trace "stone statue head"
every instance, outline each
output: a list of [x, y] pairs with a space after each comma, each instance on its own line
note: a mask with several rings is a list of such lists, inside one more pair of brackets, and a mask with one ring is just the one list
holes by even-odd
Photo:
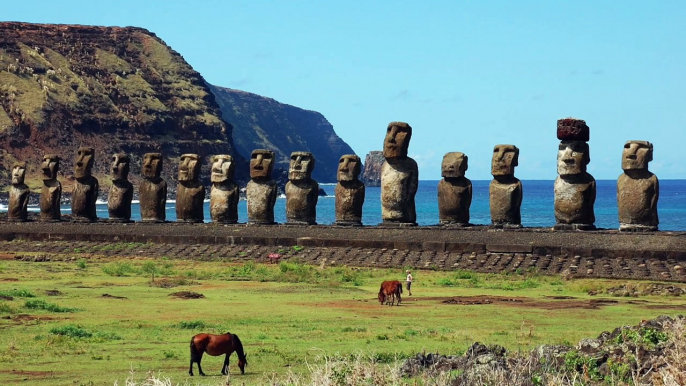
[[123, 181], [127, 180], [130, 169], [130, 158], [128, 154], [122, 153], [118, 153], [113, 155], [112, 160], [110, 171], [112, 180], [119, 181]]
[[631, 140], [625, 143], [622, 155], [622, 170], [648, 170], [648, 164], [653, 158], [653, 146], [651, 142]]
[[449, 152], [444, 155], [442, 163], [442, 177], [447, 178], [455, 178], [464, 177], [465, 173], [468, 168], [468, 156], [461, 152]]
[[230, 155], [214, 155], [211, 160], [211, 182], [216, 183], [221, 183], [234, 180], [235, 165], [233, 161], [233, 157]]
[[494, 147], [492, 159], [492, 176], [499, 176], [514, 175], [515, 167], [518, 166], [518, 160], [519, 150], [516, 146], [507, 144], [501, 144]]
[[352, 181], [357, 180], [360, 173], [361, 169], [360, 157], [356, 155], [351, 154], [341, 156], [339, 161], [337, 177], [338, 181]]
[[315, 159], [311, 152], [292, 152], [291, 156], [289, 172], [289, 180], [306, 180], [311, 178], [311, 174], [314, 168], [315, 164]]
[[386, 135], [384, 141], [383, 154], [385, 158], [406, 158], [408, 154], [408, 148], [412, 133], [412, 129], [409, 124], [402, 122], [391, 122], [388, 126]]
[[586, 172], [586, 167], [590, 161], [590, 153], [588, 143], [583, 141], [573, 140], [564, 140], [560, 142], [558, 153], [557, 164], [558, 174], [562, 176], [569, 175], [576, 175]]
[[13, 166], [11, 178], [11, 185], [22, 185], [24, 184], [26, 169], [27, 165], [26, 162], [15, 162]]
[[77, 151], [77, 156], [74, 167], [74, 174], [75, 178], [80, 179], [90, 177], [92, 172], [92, 168], [94, 163], [95, 149], [91, 147], [79, 147]]
[[51, 180], [56, 179], [59, 169], [59, 165], [60, 159], [58, 155], [52, 154], [46, 154], [43, 158], [41, 165], [42, 173], [42, 180]]
[[272, 151], [264, 149], [254, 149], [251, 155], [250, 166], [250, 174], [251, 178], [270, 178], [274, 165], [274, 161], [275, 153]]
[[197, 181], [199, 177], [200, 173], [201, 165], [201, 158], [196, 154], [183, 154], [180, 159], [178, 173], [178, 181], [188, 182], [193, 181]]
[[143, 164], [141, 169], [141, 173], [143, 177], [147, 179], [158, 178], [160, 177], [162, 170], [163, 162], [162, 153], [145, 153], [143, 159]]

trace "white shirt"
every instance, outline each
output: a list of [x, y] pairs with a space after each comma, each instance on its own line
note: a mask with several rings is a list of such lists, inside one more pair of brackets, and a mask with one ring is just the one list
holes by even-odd
[[407, 282], [412, 282], [413, 280], [413, 278], [411, 274], [409, 273], [408, 272], [407, 279], [406, 278]]

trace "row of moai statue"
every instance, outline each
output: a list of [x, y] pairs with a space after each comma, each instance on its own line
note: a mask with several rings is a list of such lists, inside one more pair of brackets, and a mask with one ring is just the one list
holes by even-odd
[[[316, 224], [316, 208], [320, 186], [312, 177], [315, 161], [311, 152], [292, 152], [289, 170], [289, 180], [285, 188], [287, 201], [286, 214], [288, 224]], [[258, 149], [252, 152], [250, 163], [250, 180], [246, 187], [248, 222], [258, 224], [274, 224], [274, 209], [278, 192], [276, 183], [271, 177], [275, 160], [274, 151]], [[213, 223], [232, 224], [238, 222], [239, 187], [234, 181], [235, 164], [231, 155], [216, 155], [212, 157], [210, 203], [210, 212]], [[204, 222], [204, 210], [205, 188], [199, 180], [202, 158], [195, 154], [185, 154], [180, 157], [176, 203], [177, 222]], [[361, 225], [364, 196], [364, 184], [358, 179], [361, 169], [360, 158], [355, 155], [343, 155], [338, 170], [339, 183], [336, 188], [338, 223], [342, 225]], [[140, 212], [142, 222], [166, 222], [167, 183], [161, 176], [163, 161], [162, 155], [158, 153], [146, 153], [143, 158], [141, 174], [143, 178], [139, 186]], [[97, 222], [96, 203], [99, 191], [99, 182], [92, 174], [95, 153], [93, 148], [81, 147], [78, 152], [74, 167], [75, 184], [71, 199], [72, 221], [81, 222]], [[114, 154], [110, 168], [112, 183], [108, 197], [109, 222], [130, 222], [134, 186], [128, 179], [131, 158], [125, 154]], [[57, 178], [60, 160], [57, 155], [49, 154], [44, 156], [41, 166], [43, 183], [40, 200], [40, 221], [49, 222], [61, 221], [60, 206], [62, 187]], [[28, 221], [27, 207], [30, 191], [24, 182], [27, 163], [19, 162], [13, 166], [8, 214], [8, 221]]]
[[[590, 131], [585, 121], [573, 118], [565, 118], [557, 121], [557, 136], [560, 141], [557, 159], [558, 176], [554, 184], [554, 205], [556, 222], [554, 230], [595, 230], [594, 206], [596, 194], [595, 180], [586, 170], [590, 160], [589, 145]], [[388, 125], [383, 152], [386, 161], [382, 167], [381, 178], [382, 225], [416, 226], [415, 197], [418, 185], [418, 170], [416, 162], [407, 155], [412, 132], [411, 126], [403, 122], [393, 122]], [[624, 172], [617, 180], [617, 196], [621, 231], [654, 231], [658, 229], [657, 203], [659, 196], [659, 185], [657, 177], [647, 169], [653, 155], [653, 145], [646, 141], [627, 141], [622, 152], [622, 168]], [[521, 207], [523, 192], [521, 181], [514, 176], [515, 167], [518, 166], [519, 149], [513, 145], [505, 144], [494, 146], [491, 166], [492, 180], [489, 186], [489, 196], [492, 225], [497, 228], [521, 228]], [[471, 181], [464, 176], [468, 166], [468, 157], [459, 151], [445, 154], [442, 163], [442, 179], [438, 186], [439, 220], [441, 224], [457, 226], [469, 226], [472, 186]]]
[[[554, 183], [556, 230], [594, 230], [595, 179], [586, 171], [590, 158], [588, 143], [590, 131], [584, 120], [567, 118], [557, 121], [557, 135], [560, 142], [557, 160], [558, 177]], [[416, 226], [415, 196], [418, 188], [418, 166], [407, 154], [413, 129], [405, 122], [391, 122], [387, 128], [383, 150], [385, 160], [381, 172], [382, 226]], [[657, 230], [658, 223], [657, 206], [659, 186], [657, 177], [647, 170], [653, 151], [652, 143], [644, 141], [627, 141], [622, 156], [623, 174], [618, 178], [617, 190], [620, 230], [628, 231]], [[519, 150], [515, 145], [495, 145], [493, 153], [489, 196], [492, 225], [498, 228], [521, 228], [522, 182], [513, 175], [518, 164]], [[442, 160], [442, 179], [438, 186], [439, 220], [441, 224], [469, 227], [472, 185], [465, 173], [468, 168], [468, 156], [460, 152], [449, 152]], [[286, 224], [315, 224], [319, 185], [312, 177], [315, 161], [311, 152], [292, 152], [290, 161], [289, 180], [286, 186]], [[274, 224], [274, 207], [277, 196], [277, 185], [271, 178], [275, 154], [271, 150], [257, 149], [252, 152], [250, 163], [250, 180], [246, 187], [248, 223]], [[362, 225], [362, 212], [365, 196], [365, 186], [359, 179], [361, 163], [357, 155], [343, 155], [339, 161], [336, 191], [336, 225]], [[234, 179], [234, 162], [230, 155], [212, 156], [210, 206], [212, 222], [224, 224], [238, 223], [238, 189]], [[178, 222], [204, 222], [203, 203], [206, 190], [199, 180], [201, 158], [195, 154], [183, 154], [179, 163], [176, 208]], [[161, 178], [162, 154], [148, 153], [144, 155], [141, 175], [143, 179], [139, 187], [141, 218], [143, 222], [165, 222], [167, 183]], [[97, 221], [95, 206], [99, 188], [97, 179], [90, 174], [95, 154], [92, 148], [81, 147], [78, 152], [74, 168], [76, 181], [72, 197], [72, 215], [74, 221]], [[130, 158], [125, 154], [115, 154], [111, 165], [112, 187], [109, 193], [108, 206], [110, 221], [130, 222], [133, 187], [128, 180]], [[59, 159], [56, 155], [46, 155], [42, 162], [43, 185], [40, 204], [42, 221], [60, 221], [61, 186], [57, 178]], [[29, 189], [23, 182], [26, 165], [18, 162], [13, 169], [8, 218], [12, 221], [26, 221]]]

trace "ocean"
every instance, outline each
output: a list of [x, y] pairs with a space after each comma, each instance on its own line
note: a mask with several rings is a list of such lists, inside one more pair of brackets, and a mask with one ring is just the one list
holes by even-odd
[[[553, 182], [549, 180], [523, 180], [522, 225], [526, 227], [551, 227], [555, 224]], [[659, 229], [666, 231], [686, 231], [686, 180], [661, 180], [658, 212], [660, 221]], [[619, 227], [616, 197], [616, 180], [597, 180], [597, 196], [595, 204], [596, 227], [614, 229]], [[438, 225], [437, 180], [420, 181], [416, 199], [417, 221], [419, 225]], [[471, 223], [478, 225], [490, 225], [489, 195], [488, 188], [491, 180], [473, 181], [473, 197], [470, 211]], [[334, 195], [335, 184], [319, 184], [328, 194], [324, 197], [319, 197], [317, 208], [317, 224], [329, 225], [335, 222], [335, 199]], [[363, 215], [363, 225], [377, 225], [381, 222], [380, 187], [367, 187]], [[278, 197], [275, 209], [275, 220], [279, 223], [285, 222], [285, 197]], [[239, 205], [239, 222], [247, 222], [246, 200], [240, 200]], [[167, 220], [175, 222], [175, 201], [167, 201]], [[107, 203], [98, 203], [97, 210], [99, 218], [108, 218]], [[132, 210], [133, 220], [140, 220], [140, 211], [138, 203], [134, 202]], [[210, 222], [209, 202], [206, 199], [204, 213], [206, 222]], [[71, 210], [69, 205], [62, 206], [62, 213], [69, 214]], [[0, 206], [0, 211], [7, 211], [6, 206]], [[29, 207], [30, 211], [38, 211], [37, 207]]]

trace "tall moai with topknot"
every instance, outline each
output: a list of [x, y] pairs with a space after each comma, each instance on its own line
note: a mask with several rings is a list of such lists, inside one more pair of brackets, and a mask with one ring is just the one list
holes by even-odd
[[659, 193], [659, 182], [657, 177], [648, 170], [648, 164], [653, 158], [653, 145], [648, 141], [626, 141], [622, 154], [622, 168], [625, 172], [619, 176], [617, 183], [617, 197], [620, 227], [619, 231], [657, 231], [659, 222], [657, 208]]
[[555, 199], [554, 204], [556, 221], [555, 230], [590, 230], [595, 229], [594, 205], [596, 196], [596, 181], [586, 170], [590, 160], [590, 155], [588, 143], [590, 136], [589, 128], [584, 120], [573, 118], [565, 118], [557, 121], [557, 137], [561, 141], [558, 149], [557, 164], [558, 176], [554, 184]]
[[412, 158], [408, 157], [408, 150], [413, 128], [405, 122], [392, 122], [388, 125], [384, 141], [383, 154], [385, 161], [381, 170], [381, 184], [382, 226], [416, 226], [416, 215], [415, 198], [418, 187], [418, 169], [417, 164]]

